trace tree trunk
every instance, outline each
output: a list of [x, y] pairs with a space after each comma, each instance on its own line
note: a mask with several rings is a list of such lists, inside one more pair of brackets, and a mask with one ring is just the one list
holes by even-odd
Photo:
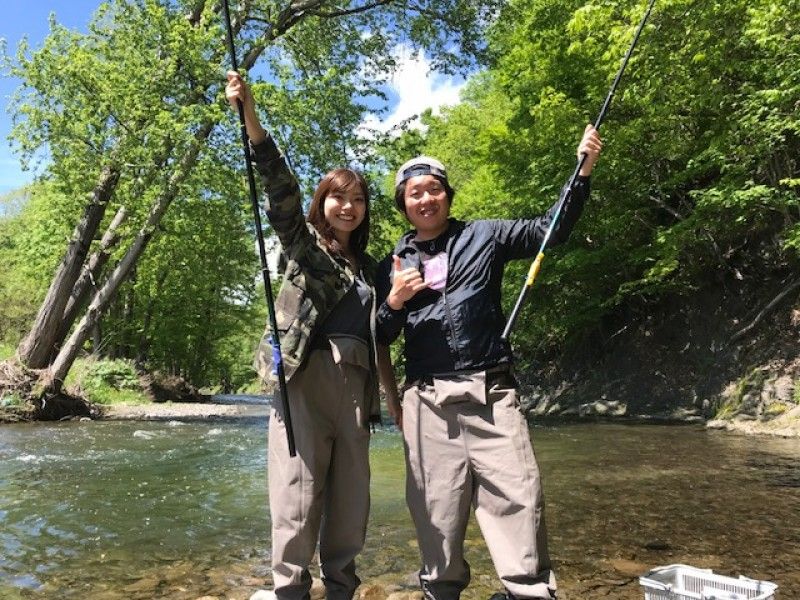
[[102, 334], [101, 325], [99, 321], [94, 324], [92, 331], [92, 347], [93, 353], [96, 357], [100, 358], [102, 356], [101, 352], [102, 348]]
[[83, 216], [76, 226], [69, 244], [31, 329], [18, 347], [17, 352], [20, 361], [29, 369], [41, 369], [47, 367], [51, 354], [70, 295], [79, 276], [90, 247], [120, 176], [118, 166], [105, 166], [102, 171], [98, 181], [92, 193], [91, 201], [86, 205]]
[[122, 325], [119, 330], [120, 342], [120, 353], [123, 358], [128, 359], [135, 358], [134, 353], [134, 342], [132, 332], [134, 328], [134, 322], [136, 310], [136, 289], [138, 258], [137, 263], [131, 269], [127, 277], [129, 284], [126, 288], [126, 292], [122, 307]]
[[111, 251], [119, 241], [117, 230], [126, 217], [126, 210], [124, 206], [119, 208], [101, 240], [99, 249], [89, 259], [69, 298], [59, 330], [54, 342], [51, 360], [54, 358], [67, 336], [77, 316], [80, 309], [86, 301], [92, 288], [96, 286], [100, 273], [110, 257]]
[[122, 259], [95, 295], [84, 316], [44, 376], [46, 386], [56, 391], [60, 390], [63, 381], [93, 327], [108, 307], [119, 287], [134, 267], [147, 246], [166, 210], [179, 192], [180, 185], [190, 173], [213, 127], [214, 123], [205, 123], [196, 134], [194, 142], [176, 167], [164, 192], [159, 196], [151, 207], [148, 218]]
[[155, 300], [161, 293], [169, 272], [165, 270], [159, 273], [156, 281], [155, 292], [150, 298], [144, 311], [142, 329], [139, 339], [136, 360], [136, 366], [142, 368], [146, 361], [150, 345], [150, 340], [149, 333], [153, 315]]

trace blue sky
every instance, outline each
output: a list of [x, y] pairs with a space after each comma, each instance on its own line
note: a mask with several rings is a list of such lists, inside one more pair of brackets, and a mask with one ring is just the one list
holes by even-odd
[[[364, 121], [365, 126], [384, 130], [428, 108], [436, 110], [443, 105], [456, 104], [464, 79], [452, 79], [428, 72], [429, 63], [424, 54], [413, 54], [405, 47], [397, 47], [399, 69], [386, 87], [391, 100], [388, 113], [381, 115], [380, 120], [373, 115], [367, 115]], [[0, 37], [6, 40], [8, 54], [14, 55], [21, 39], [27, 36], [30, 46], [35, 49], [41, 46], [49, 31], [49, 15], [54, 12], [58, 23], [70, 28], [85, 31], [96, 8], [101, 4], [101, 0], [29, 0], [22, 10], [8, 11], [0, 29]], [[2, 109], [0, 113], [0, 195], [32, 181], [35, 174], [29, 171], [22, 172], [18, 158], [12, 153], [8, 137], [11, 126], [11, 116], [7, 113], [9, 97], [21, 82], [7, 77], [0, 77], [0, 94]]]
[[[29, 0], [20, 7], [10, 10], [6, 10], [0, 32], [0, 37], [6, 41], [8, 53], [14, 55], [21, 38], [26, 37], [33, 48], [40, 47], [49, 30], [49, 15], [54, 12], [58, 22], [70, 28], [81, 30], [85, 30], [94, 11], [100, 4], [100, 0]], [[5, 77], [0, 77], [0, 98], [2, 98], [2, 110], [0, 114], [0, 194], [30, 182], [33, 178], [33, 173], [22, 171], [17, 158], [12, 154], [10, 144], [7, 138], [11, 127], [11, 118], [7, 111], [9, 97], [18, 86], [20, 81]]]

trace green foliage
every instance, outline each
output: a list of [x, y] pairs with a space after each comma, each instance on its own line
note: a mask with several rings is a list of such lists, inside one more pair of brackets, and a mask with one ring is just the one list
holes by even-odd
[[150, 402], [141, 385], [135, 366], [131, 361], [119, 359], [115, 360], [99, 360], [89, 358], [77, 360], [65, 383], [68, 389], [77, 390], [91, 401], [100, 404], [141, 404]]
[[[148, 252], [140, 262], [135, 278], [123, 287], [118, 301], [105, 323], [110, 332], [106, 341], [120, 353], [167, 372], [181, 374], [197, 385], [206, 385], [227, 377], [233, 360], [241, 360], [240, 345], [247, 345], [251, 353], [261, 325], [254, 327], [255, 277], [257, 270], [252, 237], [246, 226], [248, 207], [241, 204], [240, 199], [222, 189], [216, 192], [210, 188], [215, 182], [207, 183], [208, 198], [179, 202], [161, 224], [163, 234], [155, 238]], [[245, 359], [248, 366], [252, 359], [250, 355]]]
[[[94, 281], [98, 286], [127, 254], [137, 234], [149, 246], [100, 325], [92, 345], [94, 353], [128, 357], [147, 367], [188, 377], [194, 384], [236, 387], [252, 379], [252, 353], [264, 326], [263, 303], [253, 284], [258, 275], [236, 118], [223, 98], [224, 73], [229, 63], [219, 3], [178, 0], [111, 0], [100, 5], [86, 33], [71, 31], [52, 20], [50, 34], [39, 49], [22, 42], [14, 57], [3, 54], [2, 71], [23, 81], [14, 97], [12, 142], [27, 167], [46, 151], [45, 176], [48, 194], [59, 197], [58, 219], [27, 202], [34, 214], [30, 221], [14, 207], [1, 212], [10, 221], [0, 223], [0, 259], [8, 258], [8, 277], [0, 273], [0, 339], [16, 342], [25, 332], [47, 287], [47, 280], [104, 167], [114, 166], [121, 171], [103, 225], [107, 225], [117, 208], [124, 205], [129, 215], [107, 269]], [[399, 44], [426, 50], [438, 67], [451, 71], [472, 68], [485, 49], [483, 32], [499, 10], [500, 0], [424, 0], [414, 4], [341, 2], [335, 9], [323, 2], [289, 6], [281, 0], [259, 0], [232, 4], [240, 64], [249, 74], [263, 119], [288, 154], [306, 192], [329, 168], [355, 161], [372, 171], [371, 140], [356, 133], [369, 99], [384, 101], [381, 85], [391, 76]], [[144, 225], [148, 216], [161, 214], [159, 225]], [[374, 237], [387, 245], [389, 232]], [[388, 228], [391, 219], [375, 220]]]
[[[784, 270], [798, 266], [800, 206], [800, 134], [800, 71], [797, 67], [800, 39], [793, 24], [800, 20], [800, 3], [775, 1], [711, 3], [668, 0], [657, 3], [600, 131], [606, 144], [592, 181], [592, 199], [567, 246], [549, 250], [529, 302], [518, 323], [515, 342], [525, 360], [535, 360], [596, 327], [604, 316], [623, 307], [641, 307], [665, 295], [687, 294], [726, 274], [744, 280], [762, 277], [765, 269]], [[430, 120], [423, 150], [443, 159], [459, 192], [452, 212], [463, 218], [516, 217], [540, 214], [556, 200], [560, 187], [574, 168], [575, 148], [586, 123], [594, 120], [640, 19], [644, 4], [630, 0], [601, 1], [515, 0], [506, 4], [488, 39], [492, 68], [473, 79], [461, 104]], [[509, 309], [523, 283], [527, 265], [508, 265], [503, 298]]]
[[[235, 118], [220, 94], [227, 57], [217, 3], [208, 3], [196, 20], [186, 18], [193, 1], [113, 0], [100, 6], [87, 34], [71, 31], [55, 23], [41, 49], [22, 44], [14, 57], [4, 57], [4, 71], [24, 81], [12, 105], [15, 121], [13, 144], [29, 163], [49, 148], [45, 182], [0, 200], [0, 342], [14, 345], [25, 332], [102, 166], [115, 163], [122, 171], [104, 225], [121, 204], [130, 214], [108, 268], [117, 265], [157, 202], [172, 193], [169, 210], [157, 227], [146, 230], [150, 245], [102, 323], [94, 350], [188, 377], [196, 384], [238, 388], [253, 380], [252, 353], [265, 324], [264, 301], [255, 284], [258, 272]], [[355, 3], [341, 3], [342, 15], [334, 17], [329, 8], [289, 14], [278, 0], [235, 3], [240, 56], [260, 58], [250, 76], [263, 118], [289, 156], [307, 192], [330, 167], [357, 162], [375, 186], [370, 251], [381, 259], [408, 225], [394, 205], [391, 180], [395, 167], [422, 151], [443, 159], [458, 193], [452, 211], [460, 218], [513, 218], [541, 214], [554, 200], [574, 165], [576, 145], [585, 123], [594, 119], [641, 16], [642, 2], [630, 0], [423, 0], [417, 3], [390, 3], [348, 13]], [[797, 268], [800, 257], [800, 68], [799, 0], [734, 0], [724, 3], [660, 0], [640, 40], [602, 130], [606, 147], [593, 179], [592, 199], [567, 246], [550, 250], [514, 336], [521, 355], [532, 362], [592, 329], [609, 313], [697, 290], [713, 278], [756, 279], [767, 269], [784, 272]], [[426, 49], [438, 68], [454, 71], [488, 58], [490, 67], [471, 80], [459, 105], [423, 119], [426, 129], [372, 139], [356, 134], [368, 100], [384, 101], [382, 86], [395, 66], [397, 44]], [[513, 303], [528, 267], [522, 262], [508, 266], [503, 300]], [[203, 144], [196, 157], [190, 154], [199, 137]]]
[[0, 264], [4, 265], [0, 273], [0, 342], [16, 344], [30, 325], [46, 292], [48, 284], [74, 225], [72, 219], [63, 217], [75, 212], [77, 204], [74, 200], [58, 192], [51, 184], [37, 183], [0, 197], [0, 203], [4, 208], [0, 213]]
[[83, 383], [93, 387], [101, 385], [107, 385], [119, 390], [126, 389], [135, 389], [139, 387], [138, 377], [135, 368], [129, 361], [119, 360], [104, 360], [96, 362], [88, 368], [83, 379]]
[[0, 409], [4, 408], [15, 407], [20, 407], [24, 405], [22, 398], [18, 394], [12, 393], [8, 393], [0, 395]]

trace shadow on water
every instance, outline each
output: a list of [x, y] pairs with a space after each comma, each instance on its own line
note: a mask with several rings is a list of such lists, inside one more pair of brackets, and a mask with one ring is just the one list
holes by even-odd
[[[266, 488], [266, 419], [248, 419], [236, 422], [108, 422], [14, 425], [0, 427], [0, 598], [195, 599], [205, 595], [241, 599], [269, 584], [269, 524]], [[738, 437], [692, 427], [570, 424], [535, 428], [531, 430], [544, 481], [551, 551], [562, 591], [560, 597], [568, 600], [602, 598], [639, 600], [644, 596], [637, 577], [654, 566], [681, 562], [731, 575], [741, 574], [778, 583], [781, 599], [800, 598], [800, 485], [800, 443], [793, 440]], [[411, 590], [418, 559], [415, 537], [404, 503], [404, 471], [402, 441], [397, 431], [378, 431], [371, 442], [372, 511], [366, 548], [359, 561], [361, 579], [394, 590]], [[464, 599], [483, 599], [497, 589], [493, 568], [475, 522], [470, 522], [466, 552], [474, 577]]]

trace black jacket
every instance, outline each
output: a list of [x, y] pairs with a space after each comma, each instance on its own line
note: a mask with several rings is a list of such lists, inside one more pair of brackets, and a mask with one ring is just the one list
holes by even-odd
[[[451, 219], [448, 229], [438, 239], [424, 242], [415, 241], [416, 230], [406, 233], [397, 244], [393, 253], [400, 257], [403, 268], [421, 267], [420, 250], [430, 255], [446, 249], [448, 257], [448, 273], [444, 293], [429, 288], [418, 293], [401, 310], [395, 311], [385, 301], [391, 288], [392, 257], [388, 256], [379, 266], [376, 285], [380, 307], [377, 314], [377, 334], [379, 344], [390, 345], [403, 329], [405, 342], [406, 380], [413, 381], [426, 376], [463, 371], [482, 370], [512, 362], [511, 346], [500, 338], [506, 321], [501, 308], [501, 282], [506, 261], [536, 256], [556, 208], [556, 203], [542, 216], [534, 219], [461, 221]], [[589, 179], [580, 177], [563, 208], [562, 213], [547, 247], [566, 241], [589, 196]]]

